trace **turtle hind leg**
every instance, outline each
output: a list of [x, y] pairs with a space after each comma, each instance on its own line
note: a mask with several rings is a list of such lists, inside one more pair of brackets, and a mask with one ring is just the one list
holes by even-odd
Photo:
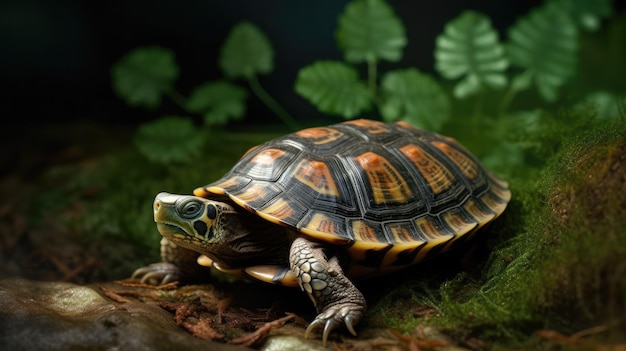
[[315, 330], [323, 327], [322, 339], [325, 346], [330, 332], [336, 328], [344, 326], [355, 336], [356, 334], [354, 327], [363, 317], [367, 308], [365, 299], [362, 294], [344, 274], [336, 257], [327, 258], [322, 246], [302, 238], [296, 238], [292, 244], [290, 251], [290, 265], [302, 290], [306, 291], [308, 295], [316, 306], [318, 313], [317, 317], [310, 324], [305, 333], [306, 338]]

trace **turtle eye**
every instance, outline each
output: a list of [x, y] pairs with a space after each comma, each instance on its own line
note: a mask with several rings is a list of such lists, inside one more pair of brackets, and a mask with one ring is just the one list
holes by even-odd
[[182, 217], [188, 219], [192, 219], [198, 217], [201, 213], [203, 209], [203, 208], [202, 204], [198, 201], [194, 199], [192, 199], [182, 204], [179, 208], [179, 212]]

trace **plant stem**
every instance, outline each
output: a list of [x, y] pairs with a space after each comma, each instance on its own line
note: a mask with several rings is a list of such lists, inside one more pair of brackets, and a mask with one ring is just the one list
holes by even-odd
[[498, 118], [499, 118], [504, 115], [504, 114], [510, 105], [517, 92], [517, 89], [514, 89], [512, 84], [511, 84], [506, 91], [504, 96], [502, 98], [498, 111]]
[[485, 92], [483, 88], [479, 93], [476, 99], [476, 101], [473, 113], [472, 119], [472, 123], [473, 127], [472, 129], [474, 136], [478, 135], [478, 131], [482, 126], [480, 125], [481, 119], [483, 113], [482, 111], [484, 103]]
[[186, 110], [186, 106], [187, 102], [185, 97], [181, 94], [172, 88], [173, 89], [169, 89], [165, 92], [168, 97], [175, 103], [184, 110]]
[[511, 79], [510, 85], [502, 99], [501, 103], [499, 107], [498, 115], [499, 117], [503, 115], [509, 107], [513, 99], [518, 92], [529, 88], [531, 84], [533, 76], [529, 70], [527, 70]]
[[372, 58], [367, 60], [368, 70], [368, 85], [372, 98], [372, 100], [376, 101], [377, 99], [377, 62], [376, 58]]
[[253, 74], [248, 77], [248, 81], [251, 88], [254, 94], [271, 110], [291, 129], [295, 131], [299, 129], [299, 127], [297, 123], [279, 103], [261, 86], [255, 74]]

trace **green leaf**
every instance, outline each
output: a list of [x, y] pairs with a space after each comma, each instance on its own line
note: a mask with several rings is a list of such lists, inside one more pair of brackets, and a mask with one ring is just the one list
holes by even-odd
[[618, 95], [607, 91], [597, 91], [587, 95], [581, 102], [575, 104], [575, 108], [582, 111], [589, 111], [588, 114], [595, 116], [598, 120], [618, 119], [624, 116], [624, 112], [626, 112], [626, 96], [622, 95]]
[[454, 95], [460, 99], [477, 93], [486, 86], [497, 89], [504, 88], [508, 82], [504, 73], [508, 66], [508, 62], [504, 54], [504, 47], [500, 44], [497, 33], [492, 27], [489, 18], [482, 14], [472, 11], [466, 11], [445, 25], [444, 33], [437, 37], [435, 50], [436, 68], [441, 75], [448, 79], [462, 78], [454, 88]]
[[141, 47], [130, 52], [114, 64], [111, 71], [113, 88], [117, 95], [132, 106], [138, 106], [150, 108], [157, 108], [160, 104], [162, 94], [172, 89], [173, 82], [177, 79], [179, 72], [174, 55], [170, 50], [160, 47]]
[[149, 160], [160, 163], [187, 162], [199, 153], [206, 140], [206, 135], [197, 129], [193, 124], [189, 118], [173, 116], [166, 116], [140, 126], [134, 140], [135, 144], [141, 153], [146, 156]]
[[393, 9], [382, 0], [354, 0], [349, 3], [339, 18], [339, 25], [336, 35], [339, 48], [344, 52], [345, 61], [356, 63], [381, 59], [392, 61], [398, 61], [402, 55], [402, 50], [407, 42], [403, 25], [399, 18], [394, 14]]
[[578, 27], [588, 31], [595, 31], [600, 28], [602, 20], [612, 15], [613, 9], [612, 0], [547, 0], [562, 9], [560, 10], [567, 13], [574, 21], [578, 26]]
[[353, 68], [340, 62], [330, 61], [319, 61], [301, 69], [298, 74], [295, 87], [297, 93], [304, 97], [321, 111], [325, 113], [340, 115], [346, 118], [351, 118], [356, 116], [370, 107], [371, 99], [369, 91], [363, 83], [359, 80], [357, 71]]
[[245, 101], [248, 95], [247, 91], [242, 87], [226, 81], [216, 81], [212, 82], [207, 82], [195, 88], [188, 99], [187, 109], [191, 112], [204, 114], [206, 125], [219, 125], [224, 124], [230, 120], [236, 120], [240, 119], [244, 116], [246, 109]]
[[219, 65], [225, 75], [231, 78], [247, 78], [253, 75], [260, 74], [269, 74], [273, 69], [273, 61], [274, 53], [269, 41], [263, 32], [256, 26], [249, 22], [240, 22], [233, 27], [226, 40], [220, 52]]
[[533, 11], [528, 15], [517, 21], [509, 31], [510, 42], [507, 48], [509, 57], [512, 64], [527, 70], [532, 77], [541, 96], [550, 102], [557, 98], [558, 90], [569, 78], [575, 74], [577, 62], [579, 37], [577, 28], [571, 19], [556, 6], [551, 5], [541, 7]]
[[432, 77], [413, 68], [403, 70], [393, 71], [386, 74], [382, 80], [383, 101], [380, 107], [383, 118], [388, 121], [404, 120], [418, 127], [435, 131], [439, 131], [450, 114], [450, 104], [447, 96], [440, 86]]

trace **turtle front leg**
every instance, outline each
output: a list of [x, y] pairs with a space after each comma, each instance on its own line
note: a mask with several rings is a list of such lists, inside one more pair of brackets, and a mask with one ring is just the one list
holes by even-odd
[[318, 315], [305, 331], [305, 337], [309, 336], [312, 331], [323, 327], [323, 342], [325, 346], [328, 336], [333, 329], [344, 325], [353, 335], [357, 335], [353, 327], [363, 318], [367, 307], [365, 299], [362, 294], [344, 274], [336, 256], [327, 258], [321, 245], [302, 238], [296, 238], [292, 244], [290, 251], [290, 267], [297, 279], [302, 290], [306, 291], [317, 308]]
[[188, 282], [206, 280], [210, 273], [209, 268], [201, 266], [196, 262], [199, 255], [197, 252], [180, 247], [164, 238], [160, 241], [162, 262], [154, 263], [138, 269], [132, 274], [131, 278], [136, 278], [141, 280], [143, 284], [160, 285], [176, 281], [183, 282]]

